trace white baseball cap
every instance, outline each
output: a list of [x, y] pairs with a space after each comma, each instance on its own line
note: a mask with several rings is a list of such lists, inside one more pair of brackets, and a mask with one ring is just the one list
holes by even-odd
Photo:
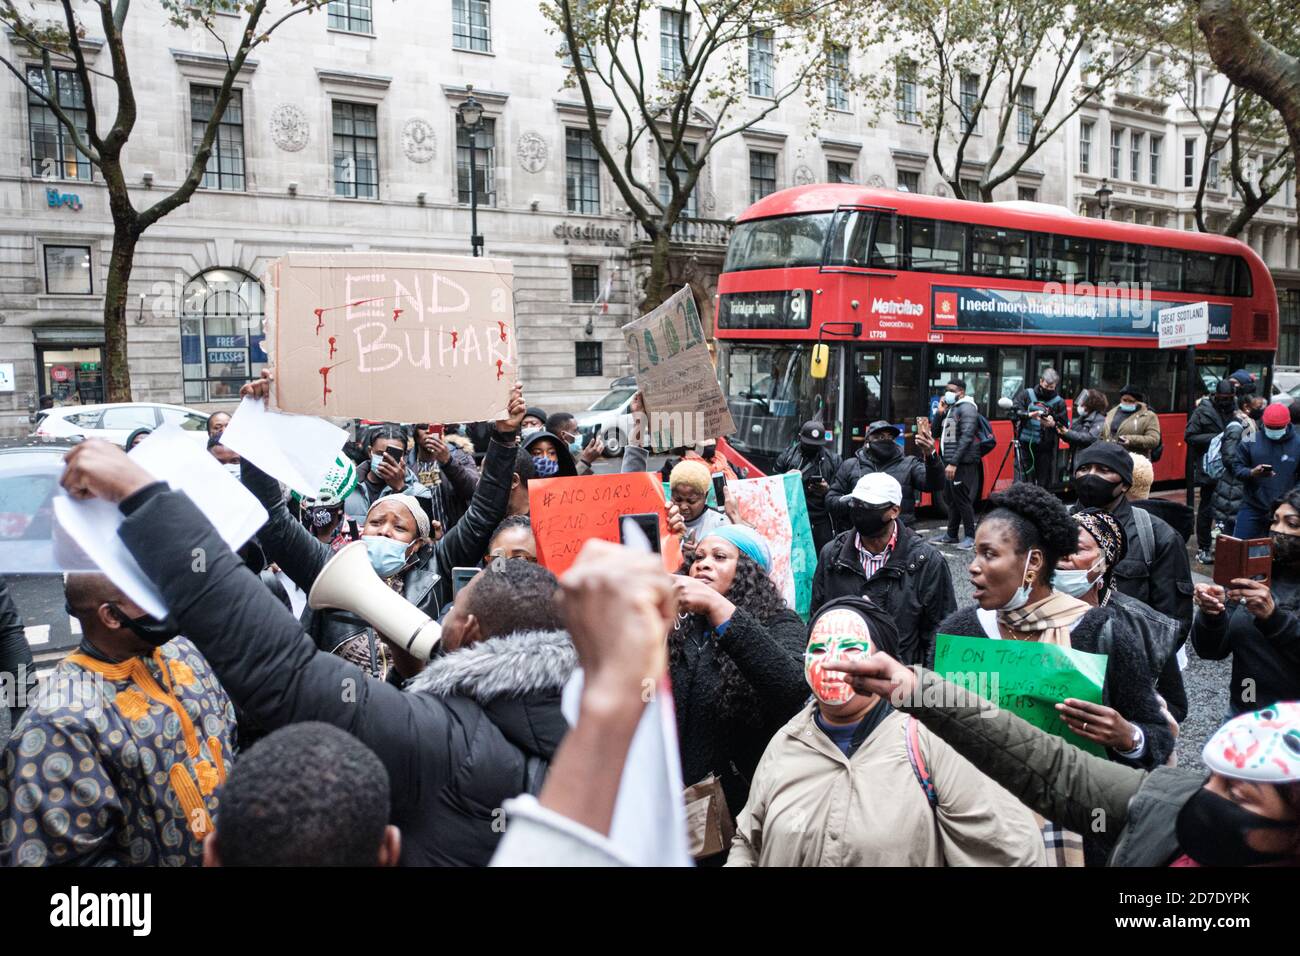
[[870, 506], [879, 507], [886, 505], [901, 505], [902, 491], [900, 484], [896, 479], [883, 472], [876, 472], [863, 476], [858, 480], [849, 496]]

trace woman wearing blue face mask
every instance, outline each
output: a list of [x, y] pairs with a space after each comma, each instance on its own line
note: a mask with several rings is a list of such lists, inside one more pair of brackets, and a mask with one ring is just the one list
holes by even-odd
[[564, 441], [553, 433], [542, 431], [525, 438], [524, 447], [532, 459], [537, 478], [566, 477], [576, 477], [578, 473], [573, 457]]
[[[1135, 766], [1152, 767], [1163, 763], [1173, 748], [1173, 739], [1154, 691], [1155, 675], [1150, 673], [1136, 635], [1127, 622], [1110, 608], [1093, 607], [1084, 601], [1053, 589], [1057, 565], [1078, 548], [1079, 530], [1062, 503], [1048, 491], [1033, 485], [1018, 484], [991, 499], [992, 509], [978, 527], [970, 573], [976, 605], [958, 611], [939, 624], [938, 633], [1003, 640], [1036, 641], [1109, 656], [1107, 677], [1103, 687], [1103, 706], [1068, 698], [1058, 704], [1058, 711], [1075, 732], [1107, 748], [1112, 758]], [[1057, 854], [1058, 865], [1080, 865], [1083, 861], [1079, 838], [1045, 830], [1048, 852]], [[1090, 860], [1101, 861], [1110, 847], [1103, 834], [1087, 834], [1082, 844]]]

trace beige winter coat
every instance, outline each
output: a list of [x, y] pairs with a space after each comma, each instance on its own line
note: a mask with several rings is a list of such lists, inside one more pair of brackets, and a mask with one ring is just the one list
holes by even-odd
[[933, 810], [909, 761], [905, 738], [906, 717], [897, 711], [886, 716], [848, 759], [815, 723], [813, 702], [787, 723], [771, 740], [756, 770], [746, 807], [741, 811], [727, 866], [940, 866], [947, 865], [1036, 866], [1045, 864], [1043, 839], [1032, 815], [1023, 805], [921, 725], [917, 737], [939, 800]]

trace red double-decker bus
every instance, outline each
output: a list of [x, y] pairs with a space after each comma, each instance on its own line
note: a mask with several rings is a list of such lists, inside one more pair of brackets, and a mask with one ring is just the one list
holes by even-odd
[[[736, 222], [718, 289], [715, 326], [720, 375], [737, 427], [730, 445], [764, 471], [794, 441], [801, 423], [820, 413], [846, 458], [861, 446], [867, 424], [883, 418], [904, 427], [906, 448], [912, 449], [917, 417], [929, 415], [949, 379], [959, 378], [992, 424], [999, 446], [985, 461], [985, 495], [1013, 480], [1013, 462], [1002, 460], [1013, 433], [1008, 414], [997, 406], [1052, 366], [1061, 376], [1060, 394], [1071, 400], [1085, 387], [1101, 389], [1114, 404], [1124, 384], [1138, 382], [1161, 421], [1164, 451], [1155, 468], [1157, 481], [1182, 478], [1186, 468], [1184, 429], [1188, 406], [1185, 349], [1159, 349], [1156, 316], [1165, 307], [1209, 302], [1210, 342], [1196, 348], [1193, 387], [1199, 397], [1237, 368], [1251, 370], [1267, 396], [1278, 333], [1278, 305], [1273, 281], [1262, 261], [1246, 244], [1225, 237], [1079, 217], [1063, 209], [1031, 203], [981, 203], [827, 183], [782, 190], [752, 205]], [[818, 341], [830, 346], [827, 377], [812, 378], [809, 360]], [[1068, 460], [1063, 445], [1056, 462], [1058, 480]]]

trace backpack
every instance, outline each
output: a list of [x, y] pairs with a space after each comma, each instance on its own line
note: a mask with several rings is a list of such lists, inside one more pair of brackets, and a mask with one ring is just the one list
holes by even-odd
[[1226, 474], [1226, 466], [1222, 457], [1222, 441], [1228, 429], [1235, 424], [1240, 431], [1241, 427], [1240, 422], [1230, 422], [1221, 432], [1212, 439], [1202, 459], [1202, 467], [1207, 479], [1214, 481], [1222, 480]]
[[991, 453], [995, 448], [997, 443], [989, 421], [982, 413], [978, 413], [976, 437], [978, 441], [978, 453], [981, 458]]

